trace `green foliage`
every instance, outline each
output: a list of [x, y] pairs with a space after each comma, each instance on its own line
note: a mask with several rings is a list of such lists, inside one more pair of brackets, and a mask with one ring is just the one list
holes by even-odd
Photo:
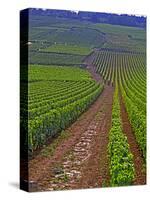
[[110, 181], [110, 185], [113, 186], [120, 186], [131, 185], [133, 182], [135, 174], [134, 169], [133, 156], [130, 152], [128, 142], [126, 137], [122, 131], [122, 128], [120, 116], [120, 108], [118, 96], [118, 89], [117, 87], [114, 95], [114, 99], [112, 115], [112, 127], [110, 131], [109, 140], [108, 150], [109, 154], [110, 164], [110, 177], [111, 177]]
[[[26, 141], [29, 147], [29, 151], [31, 152], [45, 144], [48, 138], [56, 137], [80, 116], [90, 105], [99, 96], [103, 89], [103, 85], [98, 85], [95, 81], [91, 79], [89, 72], [80, 68], [53, 66], [30, 65], [29, 70], [29, 94], [28, 103], [29, 101], [28, 110], [28, 116], [29, 120], [28, 125], [28, 135]], [[55, 149], [55, 145], [50, 149], [50, 153]], [[43, 154], [47, 155], [47, 151]]]
[[42, 80], [46, 81], [51, 80], [61, 80], [65, 81], [72, 80], [78, 81], [76, 80], [91, 80], [90, 73], [86, 70], [79, 68], [60, 66], [44, 65], [30, 65], [29, 68], [29, 81], [37, 81]]
[[128, 65], [128, 69], [127, 67], [126, 71], [123, 67], [122, 71], [119, 71], [120, 77], [119, 81], [121, 90], [128, 114], [135, 136], [143, 155], [145, 162], [146, 160], [146, 76], [145, 61], [145, 57], [138, 59], [138, 62], [132, 64], [133, 60], [131, 60], [130, 69]]
[[52, 45], [46, 48], [40, 50], [42, 51], [49, 52], [62, 53], [75, 54], [82, 55], [86, 55], [90, 54], [91, 50], [90, 48], [81, 46], [74, 45], [62, 44], [56, 44]]
[[29, 63], [32, 64], [50, 65], [67, 65], [71, 66], [69, 65], [78, 66], [82, 66], [82, 60], [83, 60], [85, 56], [81, 55], [75, 55], [54, 53], [50, 53], [44, 52], [36, 51], [34, 52], [30, 52], [29, 55]]
[[[146, 67], [145, 60], [146, 62], [145, 55], [146, 54], [140, 53], [131, 52], [127, 51], [127, 52], [120, 49], [117, 50], [113, 49], [104, 49], [106, 50], [101, 50], [97, 51], [91, 55], [91, 61], [95, 68], [96, 72], [100, 74], [103, 78], [106, 81], [114, 84], [118, 75], [118, 74], [120, 70], [120, 75], [119, 73], [120, 78], [125, 76], [129, 79], [128, 84], [133, 85], [131, 86], [140, 91], [142, 93], [144, 92], [146, 87], [145, 83], [146, 77], [146, 70], [145, 65]], [[140, 80], [144, 86], [142, 89], [138, 80]], [[139, 79], [135, 78], [138, 76]], [[141, 91], [144, 90], [143, 92]]]
[[[35, 117], [45, 113], [52, 109], [56, 109], [60, 107], [64, 107], [64, 106], [74, 102], [82, 98], [96, 90], [99, 86], [98, 84], [95, 84], [92, 82], [91, 81], [89, 85], [87, 81], [87, 85], [85, 84], [84, 83], [85, 87], [83, 88], [78, 89], [78, 87], [72, 88], [68, 91], [63, 91], [63, 93], [59, 92], [56, 96], [54, 95], [53, 97], [49, 96], [48, 98], [44, 99], [42, 97], [37, 99], [39, 99], [39, 101], [37, 102], [34, 101], [29, 107], [29, 119], [31, 119]], [[74, 90], [71, 90], [72, 89]]]
[[42, 16], [32, 16], [31, 15], [29, 27], [30, 25], [29, 32], [29, 40], [32, 41], [32, 40], [37, 41], [49, 41], [53, 43], [53, 44], [57, 43], [58, 44], [64, 44], [66, 43], [70, 45], [74, 45], [92, 47], [99, 45], [99, 46], [103, 44], [104, 40], [104, 35], [93, 27], [91, 28], [88, 23], [80, 22], [79, 20], [67, 19], [60, 19], [62, 18], [57, 19], [53, 17], [47, 16], [46, 17]]
[[123, 88], [122, 87], [122, 92], [125, 102], [125, 103], [129, 117], [131, 123], [136, 137], [136, 139], [142, 152], [143, 156], [146, 162], [146, 116], [147, 115], [143, 114], [143, 109], [141, 105], [141, 111], [140, 108], [138, 110], [138, 105], [136, 105], [136, 97], [135, 97], [131, 99], [128, 97]]
[[108, 48], [119, 49], [131, 51], [140, 52], [146, 52], [146, 32], [144, 29], [140, 28], [123, 26], [106, 24], [97, 24], [93, 26], [97, 27], [95, 28], [103, 32], [107, 35], [107, 39], [103, 46], [104, 48]]
[[146, 160], [146, 61], [145, 54], [132, 52], [118, 52], [112, 51], [106, 50], [108, 51], [99, 51], [92, 55], [93, 59], [93, 64], [98, 73], [103, 77], [103, 79], [109, 83], [114, 83], [119, 80], [119, 83], [128, 114], [129, 118], [135, 134], [136, 139], [143, 154], [144, 159]]
[[76, 120], [89, 106], [99, 95], [104, 87], [100, 86], [102, 87], [99, 87], [94, 91], [86, 96], [76, 101], [61, 108], [53, 109], [46, 113], [34, 118], [35, 119], [29, 120], [29, 135], [28, 142], [31, 149], [33, 150], [39, 147], [45, 143], [48, 137], [49, 138], [55, 136], [62, 130], [63, 130]]

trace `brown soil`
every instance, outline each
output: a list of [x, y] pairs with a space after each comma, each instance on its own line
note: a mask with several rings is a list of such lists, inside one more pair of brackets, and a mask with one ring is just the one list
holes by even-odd
[[120, 95], [121, 114], [123, 128], [123, 132], [126, 134], [127, 138], [130, 148], [131, 152], [133, 155], [134, 164], [135, 170], [135, 179], [134, 184], [137, 185], [141, 185], [146, 184], [146, 170], [144, 168], [144, 160], [142, 156], [142, 154], [136, 141], [136, 140], [133, 129], [132, 128], [129, 120], [127, 111], [126, 110], [125, 105], [123, 101], [123, 99]]
[[[93, 142], [92, 147], [92, 152], [87, 163], [88, 164], [84, 166], [82, 173], [83, 171], [83, 174], [80, 183], [80, 187], [83, 188], [89, 188], [107, 186], [109, 185], [109, 171], [108, 167], [109, 165], [108, 154], [107, 150], [109, 138], [109, 131], [111, 127], [111, 120], [113, 95], [112, 91], [114, 91], [110, 88], [109, 94], [104, 97], [103, 100], [104, 104], [100, 111], [101, 112], [97, 114], [96, 119], [97, 122], [96, 135]], [[93, 121], [94, 122], [95, 118]]]
[[39, 154], [38, 156], [29, 162], [29, 180], [37, 182], [38, 190], [48, 190], [81, 188], [100, 187], [108, 181], [108, 162], [107, 153], [108, 135], [111, 122], [112, 99], [113, 95], [113, 87], [109, 86], [105, 86], [104, 90], [100, 96], [96, 101], [84, 114], [80, 116], [78, 120], [70, 126], [66, 131], [70, 133], [70, 137], [62, 142], [56, 149], [54, 155], [45, 157]]
[[85, 59], [84, 63], [86, 66], [86, 68], [90, 73], [93, 79], [100, 83], [103, 83], [104, 82], [102, 77], [98, 74], [96, 73], [95, 68], [95, 67], [92, 63], [92, 57], [87, 57], [89, 58]]

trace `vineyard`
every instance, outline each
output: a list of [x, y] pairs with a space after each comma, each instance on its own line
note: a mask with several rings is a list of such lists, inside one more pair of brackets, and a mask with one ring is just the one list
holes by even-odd
[[[111, 181], [111, 185], [115, 186], [120, 185], [126, 185], [130, 184], [134, 181], [135, 175], [134, 169], [133, 156], [130, 151], [128, 142], [126, 137], [123, 132], [123, 128], [121, 124], [120, 113], [120, 105], [119, 100], [120, 96], [122, 96], [128, 115], [131, 125], [134, 131], [135, 137], [143, 156], [144, 160], [146, 160], [146, 65], [145, 61], [146, 61], [144, 53], [137, 53], [133, 52], [129, 53], [121, 52], [115, 52], [110, 50], [105, 51], [96, 51], [92, 56], [88, 58], [88, 61], [94, 69], [96, 73], [100, 74], [103, 79], [104, 83], [110, 85], [115, 86], [115, 90], [113, 107], [112, 116], [112, 127], [110, 131], [109, 147], [110, 167]], [[120, 172], [116, 176], [116, 171]]]
[[35, 65], [29, 67], [29, 103], [28, 110], [29, 120], [28, 127], [29, 125], [28, 144], [31, 151], [40, 147], [45, 144], [48, 138], [54, 137], [76, 120], [88, 107], [99, 96], [103, 89], [103, 85], [100, 85], [90, 78], [90, 74], [84, 70], [71, 68], [72, 67], [40, 66], [34, 66]]
[[146, 158], [146, 63], [145, 54], [127, 53], [121, 53], [116, 52], [116, 53], [109, 51], [100, 51], [92, 55], [92, 59], [91, 63], [94, 67], [96, 72], [100, 74], [103, 78], [103, 80], [109, 84], [115, 85], [120, 88], [120, 95], [122, 95], [129, 115], [129, 117], [135, 133], [137, 141], [143, 153], [144, 158]]
[[[44, 15], [30, 14], [28, 53], [29, 58], [28, 73], [28, 81], [26, 81], [25, 74], [22, 69], [21, 79], [23, 83], [21, 87], [22, 92], [21, 97], [21, 126], [23, 129], [24, 146], [27, 147], [29, 159], [29, 186], [32, 191], [58, 190], [103, 187], [110, 187], [134, 185], [142, 185], [146, 184], [146, 142], [147, 113], [146, 104], [146, 73], [146, 32], [144, 28], [116, 25], [101, 23], [95, 23], [89, 20], [90, 14], [82, 20], [77, 18], [57, 17], [49, 15]], [[25, 89], [25, 84], [28, 84], [28, 104], [24, 104], [27, 95]], [[25, 115], [28, 120], [23, 120]]]

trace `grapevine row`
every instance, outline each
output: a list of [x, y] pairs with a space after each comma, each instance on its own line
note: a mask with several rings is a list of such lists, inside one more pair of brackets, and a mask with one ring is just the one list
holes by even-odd
[[118, 88], [116, 85], [116, 90], [115, 90], [113, 102], [112, 119], [112, 125], [109, 136], [109, 142], [108, 146], [110, 163], [110, 185], [113, 186], [120, 186], [129, 185], [133, 183], [135, 175], [133, 159], [133, 155], [130, 152], [129, 145], [127, 139], [122, 130], [122, 128], [120, 116], [120, 107], [118, 93]]

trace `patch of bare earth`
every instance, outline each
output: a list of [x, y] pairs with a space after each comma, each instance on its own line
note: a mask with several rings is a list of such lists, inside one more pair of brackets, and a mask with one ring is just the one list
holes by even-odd
[[126, 134], [127, 138], [130, 148], [131, 152], [133, 155], [135, 171], [135, 179], [134, 184], [137, 185], [141, 185], [146, 184], [146, 170], [144, 168], [144, 160], [142, 156], [142, 152], [140, 150], [134, 134], [134, 130], [133, 132], [132, 127], [129, 120], [127, 111], [126, 110], [125, 105], [123, 101], [123, 99], [120, 95], [120, 97], [121, 115], [123, 128], [123, 132]]
[[86, 65], [86, 68], [90, 73], [93, 79], [102, 84], [104, 82], [102, 77], [98, 74], [96, 73], [95, 68], [95, 67], [92, 63], [92, 56], [88, 56], [90, 57], [86, 57], [88, 58], [84, 60], [84, 64]]

